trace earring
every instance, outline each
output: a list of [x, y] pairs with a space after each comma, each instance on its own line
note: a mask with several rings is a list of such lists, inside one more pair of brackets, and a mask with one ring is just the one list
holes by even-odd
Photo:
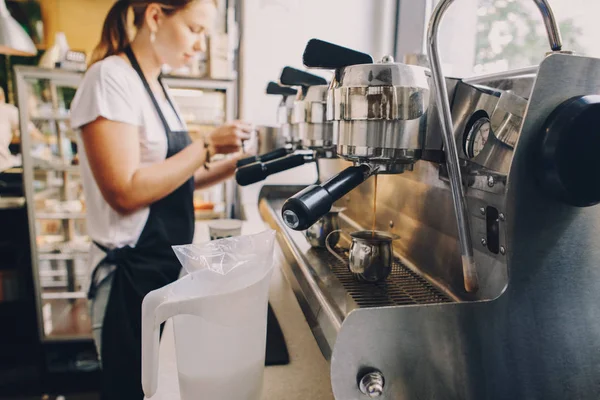
[[150, 42], [153, 43], [155, 42], [156, 36], [156, 34], [153, 30], [150, 34]]

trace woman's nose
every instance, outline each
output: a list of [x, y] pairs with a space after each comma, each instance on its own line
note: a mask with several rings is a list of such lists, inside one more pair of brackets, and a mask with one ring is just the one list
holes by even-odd
[[206, 52], [207, 50], [207, 37], [205, 33], [201, 33], [199, 36], [198, 40], [195, 42], [194, 49], [197, 52]]

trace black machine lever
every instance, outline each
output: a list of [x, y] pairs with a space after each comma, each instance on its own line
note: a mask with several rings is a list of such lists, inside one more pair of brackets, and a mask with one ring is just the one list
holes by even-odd
[[327, 80], [320, 76], [309, 73], [308, 72], [290, 67], [285, 67], [282, 71], [280, 78], [281, 84], [291, 86], [298, 86], [307, 87], [319, 85], [326, 85], [328, 84]]
[[297, 90], [291, 87], [282, 86], [275, 82], [269, 82], [266, 89], [266, 94], [273, 95], [281, 95], [285, 97], [289, 96], [293, 96], [297, 94]]
[[347, 168], [321, 185], [311, 185], [299, 192], [284, 203], [282, 210], [282, 215], [284, 223], [291, 228], [299, 231], [307, 229], [322, 217], [329, 212], [334, 203], [353, 189], [362, 183], [371, 175], [373, 171], [370, 166], [363, 164]]
[[294, 154], [266, 162], [256, 162], [237, 169], [235, 177], [237, 182], [240, 186], [245, 186], [259, 182], [276, 173], [282, 172], [302, 165], [309, 161], [313, 161], [315, 160], [302, 154]]
[[371, 55], [354, 50], [334, 44], [317, 39], [311, 39], [307, 44], [303, 56], [303, 63], [308, 68], [333, 69], [337, 69], [353, 65], [366, 64], [374, 63]]
[[279, 158], [284, 157], [289, 153], [287, 148], [279, 148], [269, 152], [265, 153], [261, 155], [252, 156], [238, 160], [236, 166], [238, 168], [257, 162], [266, 162], [274, 160]]

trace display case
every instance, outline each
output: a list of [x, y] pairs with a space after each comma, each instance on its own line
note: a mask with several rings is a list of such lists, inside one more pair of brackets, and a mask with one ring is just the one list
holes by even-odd
[[[88, 263], [90, 240], [87, 235], [85, 213], [86, 206], [78, 162], [77, 132], [71, 129], [69, 108], [83, 74], [75, 72], [20, 66], [15, 68], [15, 75], [19, 109], [23, 168], [23, 180], [28, 219], [34, 286], [36, 290], [37, 317], [40, 337], [45, 341], [91, 339], [91, 328], [87, 304], [87, 291], [90, 275]], [[172, 90], [172, 96], [189, 126], [193, 137], [199, 135], [235, 116], [235, 83], [227, 81], [198, 80], [178, 77], [166, 77], [165, 82]], [[237, 196], [236, 184], [232, 180], [196, 194], [197, 218], [212, 218], [228, 216], [228, 210], [234, 209]], [[37, 131], [30, 128], [32, 122]]]

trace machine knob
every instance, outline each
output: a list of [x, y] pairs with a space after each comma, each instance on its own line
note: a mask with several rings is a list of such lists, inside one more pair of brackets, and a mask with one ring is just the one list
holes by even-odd
[[360, 379], [359, 384], [359, 388], [362, 393], [367, 396], [371, 398], [375, 398], [383, 395], [384, 387], [385, 383], [384, 378], [382, 373], [378, 371], [374, 371], [366, 374]]
[[598, 179], [600, 172], [600, 164], [598, 158], [600, 147], [600, 95], [586, 95], [573, 97], [559, 105], [549, 116], [544, 124], [543, 136], [539, 147], [536, 168], [537, 178], [543, 188], [554, 197], [567, 204], [579, 207], [586, 207], [600, 203], [600, 186]]

